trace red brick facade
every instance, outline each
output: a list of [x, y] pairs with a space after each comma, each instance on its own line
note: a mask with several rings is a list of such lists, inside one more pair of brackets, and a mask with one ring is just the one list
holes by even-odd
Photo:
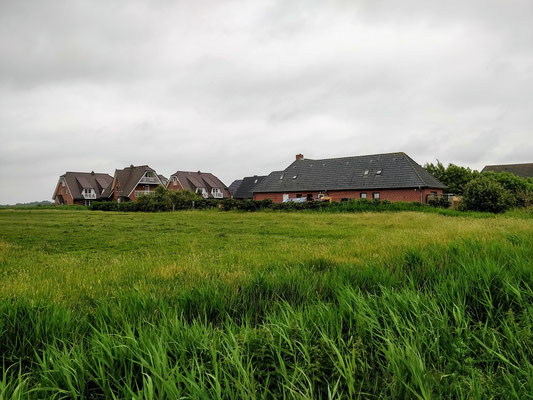
[[[74, 201], [70, 192], [67, 185], [63, 186], [60, 181], [57, 186], [56, 190], [53, 197], [56, 205], [60, 205], [62, 204], [66, 205], [79, 204], [83, 204], [83, 202], [79, 201]], [[60, 199], [62, 197], [63, 202], [61, 204]]]
[[131, 201], [137, 201], [138, 197], [139, 197], [147, 192], [153, 192], [160, 185], [156, 184], [140, 184], [135, 187], [135, 188], [129, 196], [128, 196]]
[[[440, 196], [444, 193], [442, 189], [432, 189], [426, 188], [422, 189], [412, 188], [410, 189], [386, 189], [364, 190], [337, 191], [319, 192], [295, 192], [287, 193], [290, 199], [300, 197], [306, 198], [309, 194], [316, 200], [320, 193], [330, 197], [334, 201], [341, 201], [344, 199], [361, 199], [361, 193], [366, 193], [366, 198], [369, 200], [373, 199], [375, 193], [379, 193], [379, 199], [394, 202], [402, 201], [405, 202], [419, 202], [426, 203], [428, 195], [435, 193]], [[279, 203], [283, 202], [283, 193], [254, 193], [254, 200], [258, 200], [271, 199], [274, 203]]]
[[172, 177], [171, 177], [167, 185], [167, 189], [169, 190], [180, 191], [184, 189], [177, 179], [175, 183], [172, 181]]

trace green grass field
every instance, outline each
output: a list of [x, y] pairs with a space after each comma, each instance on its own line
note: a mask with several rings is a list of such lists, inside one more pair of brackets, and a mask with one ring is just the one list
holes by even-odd
[[20, 398], [89, 399], [219, 399], [346, 399], [533, 398], [533, 219], [516, 212], [501, 216], [453, 216], [416, 212], [351, 213], [186, 211], [171, 213], [120, 213], [46, 209], [42, 210], [0, 210], [0, 399]]

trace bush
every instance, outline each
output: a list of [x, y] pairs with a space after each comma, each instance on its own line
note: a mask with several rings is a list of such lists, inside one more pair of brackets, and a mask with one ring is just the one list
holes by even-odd
[[515, 205], [516, 201], [512, 193], [508, 190], [492, 176], [488, 175], [480, 175], [468, 183], [465, 188], [462, 203], [462, 208], [466, 210], [500, 213], [505, 211]]
[[443, 196], [433, 198], [428, 201], [428, 205], [438, 208], [448, 208], [452, 205], [451, 204], [447, 197]]

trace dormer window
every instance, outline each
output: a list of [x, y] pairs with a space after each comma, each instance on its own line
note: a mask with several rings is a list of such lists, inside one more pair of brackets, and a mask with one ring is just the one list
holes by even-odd
[[208, 193], [206, 189], [204, 188], [197, 188], [196, 190], [196, 194], [198, 194], [205, 198], [208, 198]]
[[220, 188], [212, 188], [211, 192], [214, 198], [223, 198], [223, 194]]

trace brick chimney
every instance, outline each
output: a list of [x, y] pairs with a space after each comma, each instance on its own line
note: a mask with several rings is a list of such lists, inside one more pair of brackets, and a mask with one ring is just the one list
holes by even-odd
[[304, 155], [302, 154], [297, 154], [296, 156], [296, 160], [302, 160], [304, 159]]

